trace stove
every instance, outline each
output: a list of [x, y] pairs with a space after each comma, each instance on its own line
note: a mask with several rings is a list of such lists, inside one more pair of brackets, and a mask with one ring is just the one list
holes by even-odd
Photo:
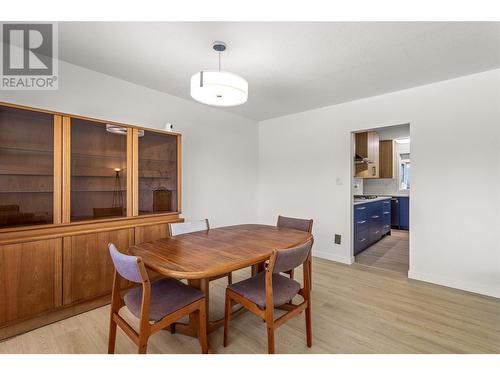
[[378, 196], [376, 195], [354, 195], [354, 199], [359, 200], [365, 200], [378, 198]]

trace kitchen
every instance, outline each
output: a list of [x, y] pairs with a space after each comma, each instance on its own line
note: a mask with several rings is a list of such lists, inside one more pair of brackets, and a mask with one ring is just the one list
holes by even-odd
[[353, 134], [354, 149], [352, 186], [353, 198], [353, 253], [356, 263], [402, 273], [407, 275], [409, 267], [409, 206], [411, 177], [410, 168], [410, 124], [405, 124], [374, 129]]

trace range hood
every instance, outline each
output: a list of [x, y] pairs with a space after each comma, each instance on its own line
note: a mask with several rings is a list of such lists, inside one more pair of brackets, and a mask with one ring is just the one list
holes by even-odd
[[371, 162], [368, 158], [360, 156], [361, 155], [355, 154], [354, 160], [355, 164], [365, 164], [371, 163]]

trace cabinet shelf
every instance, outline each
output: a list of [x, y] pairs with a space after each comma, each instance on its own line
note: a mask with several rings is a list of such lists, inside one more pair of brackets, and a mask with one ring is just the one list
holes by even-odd
[[0, 146], [0, 151], [16, 153], [22, 152], [21, 153], [43, 154], [47, 154], [48, 156], [53, 155], [53, 150], [36, 149], [32, 148], [10, 147], [12, 146]]
[[0, 176], [7, 176], [11, 177], [18, 176], [24, 176], [43, 177], [53, 177], [53, 174], [43, 174], [31, 173], [23, 172], [17, 173], [14, 171], [10, 173], [2, 172], [0, 172]]
[[51, 194], [54, 192], [52, 191], [27, 191], [21, 190], [19, 191], [0, 191], [0, 194], [11, 194], [26, 193], [30, 193], [47, 194]]
[[71, 190], [71, 192], [88, 193], [98, 192], [99, 193], [111, 193], [116, 192], [116, 191], [125, 193], [127, 191], [123, 189], [121, 190], [104, 190], [98, 189], [96, 190]]
[[[144, 191], [154, 191], [157, 189], [149, 189], [139, 188], [139, 192]], [[173, 192], [177, 191], [177, 189], [176, 189], [165, 189]]]
[[154, 176], [139, 176], [139, 179], [169, 179], [172, 177], [164, 176], [166, 177]]
[[139, 163], [155, 162], [164, 163], [175, 163], [176, 165], [177, 161], [175, 160], [171, 160], [153, 159], [141, 158], [139, 161]]
[[121, 160], [125, 161], [126, 160], [126, 156], [104, 155], [97, 155], [80, 153], [76, 153], [72, 152], [71, 154], [71, 158], [73, 159], [80, 158], [89, 158], [106, 159], [110, 159]]
[[[110, 178], [114, 179], [117, 177], [114, 175], [71, 175], [71, 178]], [[120, 177], [124, 179], [124, 176], [122, 176]]]

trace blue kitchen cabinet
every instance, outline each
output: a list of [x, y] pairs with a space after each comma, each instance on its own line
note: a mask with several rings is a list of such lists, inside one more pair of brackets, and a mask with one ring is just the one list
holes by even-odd
[[391, 203], [392, 201], [392, 212], [391, 223], [392, 227], [399, 229], [405, 230], [409, 230], [409, 197], [393, 197]]
[[391, 230], [391, 199], [387, 199], [382, 201], [382, 233], [385, 234], [389, 233]]
[[375, 202], [369, 203], [370, 208], [369, 213], [370, 213], [369, 222], [369, 240], [370, 244], [377, 242], [382, 236], [382, 201], [377, 201]]
[[391, 225], [391, 198], [354, 205], [354, 256], [382, 238], [386, 234], [390, 233]]
[[399, 225], [400, 229], [407, 230], [409, 230], [409, 197], [400, 197], [399, 200]]

